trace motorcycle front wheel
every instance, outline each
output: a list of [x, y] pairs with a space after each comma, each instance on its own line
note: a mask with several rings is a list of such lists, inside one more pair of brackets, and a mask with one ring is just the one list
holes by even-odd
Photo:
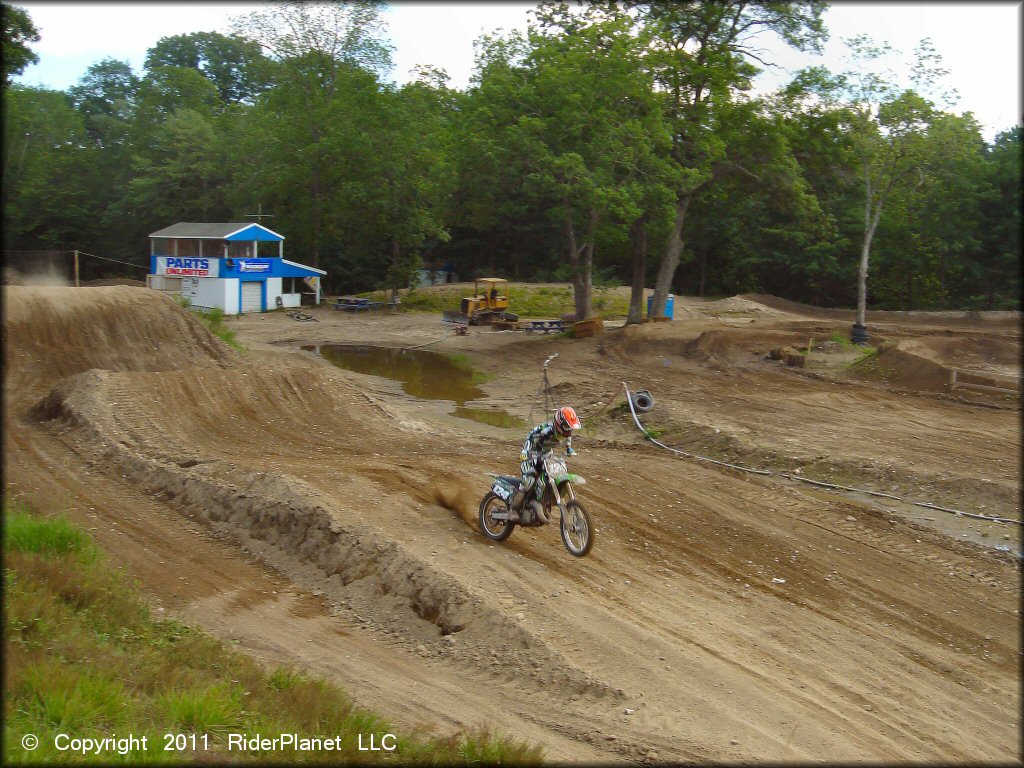
[[494, 519], [492, 515], [496, 512], [509, 512], [507, 504], [493, 492], [488, 492], [481, 502], [479, 510], [479, 527], [484, 536], [492, 541], [501, 542], [508, 538], [515, 528], [515, 523], [511, 523], [506, 519]]
[[578, 500], [571, 500], [565, 506], [566, 513], [560, 518], [560, 530], [563, 543], [569, 553], [576, 557], [582, 557], [588, 554], [594, 544], [594, 530], [588, 513]]

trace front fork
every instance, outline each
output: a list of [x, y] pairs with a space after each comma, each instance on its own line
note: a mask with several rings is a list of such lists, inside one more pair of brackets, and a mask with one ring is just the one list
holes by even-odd
[[[566, 514], [565, 505], [559, 492], [557, 484], [550, 477], [548, 481], [551, 488], [553, 497], [560, 511], [560, 515], [564, 518]], [[570, 501], [575, 499], [574, 491], [570, 482], [566, 481], [564, 486], [567, 490], [567, 496]]]

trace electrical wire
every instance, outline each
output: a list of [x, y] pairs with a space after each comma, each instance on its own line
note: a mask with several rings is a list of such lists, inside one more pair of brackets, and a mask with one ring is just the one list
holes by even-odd
[[100, 256], [82, 251], [78, 251], [79, 254], [90, 257], [113, 262], [149, 271], [149, 267], [122, 261], [115, 259]]

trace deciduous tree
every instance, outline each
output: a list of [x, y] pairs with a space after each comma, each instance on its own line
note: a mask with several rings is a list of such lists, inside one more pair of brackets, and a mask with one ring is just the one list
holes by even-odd
[[270, 85], [271, 73], [271, 62], [263, 55], [261, 45], [236, 34], [229, 36], [214, 32], [198, 32], [161, 38], [147, 53], [145, 64], [147, 70], [169, 66], [194, 69], [214, 84], [220, 99], [224, 104], [249, 103]]
[[2, 49], [0, 49], [0, 70], [2, 74], [4, 87], [8, 86], [13, 75], [21, 74], [28, 65], [38, 62], [38, 56], [29, 48], [30, 43], [39, 42], [40, 36], [29, 15], [24, 9], [3, 2], [0, 6], [0, 22], [2, 26]]
[[789, 44], [800, 49], [817, 50], [826, 33], [821, 23], [824, 2], [786, 2], [754, 3], [743, 0], [720, 0], [712, 2], [656, 3], [635, 3], [651, 43], [646, 62], [663, 97], [664, 110], [672, 130], [671, 158], [680, 168], [680, 183], [676, 194], [674, 218], [658, 271], [653, 300], [653, 314], [664, 315], [667, 298], [683, 250], [684, 224], [694, 195], [715, 179], [717, 171], [729, 164], [729, 146], [720, 138], [717, 126], [718, 108], [728, 104], [736, 92], [749, 89], [757, 63], [765, 64], [753, 42], [758, 33], [773, 33]]

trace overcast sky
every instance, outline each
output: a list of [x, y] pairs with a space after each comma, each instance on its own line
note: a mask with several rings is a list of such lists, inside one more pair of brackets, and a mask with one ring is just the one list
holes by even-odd
[[[974, 113], [987, 139], [1021, 121], [1021, 2], [841, 2], [833, 4], [824, 16], [831, 39], [822, 58], [799, 54], [766, 38], [761, 43], [778, 67], [759, 77], [759, 87], [769, 89], [784, 82], [791, 72], [808, 65], [824, 65], [836, 72], [845, 68], [843, 39], [863, 32], [879, 42], [886, 41], [907, 55], [889, 62], [897, 74], [921, 38], [929, 37], [951, 75], [946, 80], [961, 96], [953, 111]], [[41, 61], [28, 67], [18, 81], [63, 90], [77, 83], [89, 65], [108, 57], [128, 61], [140, 75], [146, 51], [162, 37], [199, 31], [229, 32], [229, 20], [259, 7], [252, 3], [158, 3], [22, 2], [7, 0], [27, 10], [41, 34], [41, 41], [32, 46]], [[395, 2], [384, 15], [394, 47], [392, 80], [404, 83], [415, 64], [429, 64], [447, 70], [453, 87], [465, 88], [473, 68], [473, 39], [499, 28], [525, 30], [529, 11], [535, 2]]]

